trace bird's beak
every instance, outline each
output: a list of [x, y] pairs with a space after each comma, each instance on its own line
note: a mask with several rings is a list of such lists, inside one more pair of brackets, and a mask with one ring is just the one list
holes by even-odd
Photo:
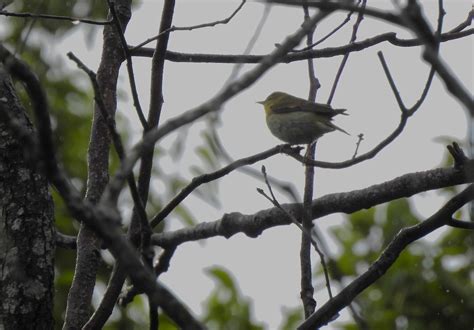
[[262, 104], [263, 105], [265, 101], [258, 101], [255, 103], [260, 104]]

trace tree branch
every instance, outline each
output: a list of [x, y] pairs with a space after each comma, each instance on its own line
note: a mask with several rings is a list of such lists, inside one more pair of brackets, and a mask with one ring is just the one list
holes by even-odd
[[172, 26], [167, 29], [161, 32], [157, 35], [144, 41], [138, 45], [132, 48], [132, 50], [138, 49], [151, 42], [158, 39], [164, 35], [176, 31], [191, 31], [197, 29], [208, 27], [213, 27], [220, 24], [225, 24], [229, 23], [236, 14], [242, 9], [245, 4], [247, 0], [242, 0], [239, 5], [231, 14], [231, 15], [224, 19], [206, 23], [199, 24], [191, 26], [184, 26], [182, 27]]
[[47, 14], [25, 13], [19, 13], [9, 12], [5, 10], [0, 10], [0, 16], [20, 18], [46, 19], [51, 20], [69, 21], [73, 24], [82, 23], [94, 25], [109, 25], [113, 22], [108, 20], [106, 21], [100, 21], [82, 18], [67, 16], [51, 15]]
[[[450, 168], [440, 168], [421, 172], [409, 173], [389, 181], [362, 189], [342, 193], [328, 194], [312, 201], [312, 211], [313, 220], [331, 214], [340, 212], [348, 214], [377, 205], [397, 199], [411, 196], [418, 193], [465, 183], [474, 182], [474, 160], [468, 160], [461, 166]], [[247, 215], [236, 212], [226, 214], [219, 220], [211, 222], [204, 222], [192, 227], [164, 233], [152, 234], [152, 243], [164, 247], [177, 245], [187, 242], [218, 236], [229, 238], [238, 233], [243, 233], [250, 237], [257, 237], [265, 230], [273, 227], [291, 224], [284, 213], [277, 208], [262, 210], [254, 214]], [[302, 207], [300, 203], [282, 204], [283, 208], [297, 219], [301, 219], [302, 213]]]
[[156, 227], [163, 220], [190, 194], [201, 185], [218, 179], [228, 174], [237, 168], [257, 162], [270, 157], [288, 148], [295, 149], [288, 145], [279, 145], [268, 150], [258, 154], [237, 160], [226, 166], [214, 172], [201, 175], [192, 179], [192, 181], [177, 194], [158, 214], [154, 216], [150, 223], [152, 228]]
[[133, 101], [134, 106], [136, 110], [138, 117], [144, 129], [148, 129], [148, 125], [144, 116], [142, 108], [140, 102], [136, 85], [134, 71], [133, 66], [132, 57], [128, 48], [123, 29], [120, 21], [119, 16], [115, 7], [115, 3], [110, 0], [107, 0], [110, 12], [113, 18], [112, 21], [113, 22], [120, 39], [121, 45], [125, 56], [130, 85]]
[[[343, 57], [335, 77], [328, 99], [326, 103], [331, 104], [339, 81], [345, 66], [349, 58], [350, 53], [346, 53]], [[357, 38], [357, 32], [361, 23], [363, 19], [363, 12], [359, 12], [356, 21], [353, 26], [353, 29], [349, 43], [349, 45], [354, 43]], [[360, 7], [362, 9], [366, 9], [366, 0], [362, 0]], [[351, 14], [354, 12], [350, 11], [349, 13]]]
[[[303, 51], [294, 53], [287, 54], [277, 61], [280, 63], [288, 63], [306, 60], [309, 58], [328, 58], [336, 56], [342, 56], [348, 53], [361, 51], [387, 41], [394, 46], [403, 47], [413, 47], [423, 45], [423, 41], [417, 38], [411, 39], [402, 39], [398, 38], [395, 32], [388, 32], [355, 43], [336, 47], [329, 47], [321, 49]], [[167, 50], [166, 55], [166, 59], [173, 62], [196, 63], [241, 63], [258, 64], [266, 55], [232, 55], [210, 54], [184, 53]], [[441, 35], [441, 43], [466, 37], [474, 34], [474, 29], [457, 32], [448, 32]], [[132, 56], [148, 57], [152, 57], [154, 49], [150, 48], [143, 48], [135, 49], [131, 45]]]

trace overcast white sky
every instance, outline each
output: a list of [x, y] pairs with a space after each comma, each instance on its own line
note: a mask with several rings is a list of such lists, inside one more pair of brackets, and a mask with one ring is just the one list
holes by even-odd
[[[230, 239], [214, 238], [205, 243], [190, 243], [180, 246], [168, 272], [161, 278], [197, 315], [202, 311], [201, 304], [212, 289], [213, 283], [202, 269], [215, 265], [223, 266], [235, 275], [243, 293], [253, 299], [257, 319], [266, 323], [272, 330], [281, 323], [281, 308], [299, 306], [299, 230], [292, 225], [266, 231], [257, 240], [238, 235]], [[339, 161], [351, 158], [359, 132], [365, 136], [360, 152], [366, 152], [389, 134], [398, 124], [399, 110], [375, 52], [382, 49], [406, 105], [411, 105], [418, 99], [430, 68], [421, 60], [419, 48], [397, 48], [388, 44], [381, 44], [350, 56], [332, 106], [348, 109], [349, 116], [336, 119], [336, 123], [351, 133], [350, 137], [336, 132], [323, 137], [318, 144], [317, 159], [328, 161]], [[343, 170], [316, 169], [315, 196], [362, 188], [411, 172], [430, 169], [439, 166], [445, 152], [445, 145], [436, 138], [447, 136], [454, 140], [465, 141], [467, 135], [466, 112], [445, 90], [436, 76], [427, 99], [400, 137], [374, 159]], [[234, 158], [252, 155], [280, 143], [266, 128], [263, 111], [255, 101], [262, 100], [272, 91], [280, 90], [302, 97], [308, 97], [307, 62], [277, 65], [254, 85], [227, 103], [222, 111], [222, 125], [219, 130], [224, 146]], [[215, 94], [226, 80], [233, 66], [229, 64], [190, 64], [165, 62], [163, 120], [173, 117], [205, 101]], [[196, 53], [238, 54], [243, 52], [259, 21], [264, 8], [262, 4], [251, 2], [228, 24], [194, 31], [175, 32], [170, 36], [169, 50]], [[250, 213], [270, 207], [269, 203], [256, 192], [255, 187], [264, 187], [261, 183], [237, 171], [222, 179], [220, 185], [221, 208], [216, 209], [192, 196], [186, 204], [199, 222], [217, 220], [225, 213], [236, 211]], [[303, 10], [278, 7], [273, 8], [252, 54], [265, 54], [301, 25]], [[235, 9], [240, 1], [177, 1], [173, 25], [186, 26], [224, 18]], [[158, 33], [162, 1], [144, 1], [134, 12], [126, 34], [129, 44], [136, 44]], [[440, 53], [468, 89], [473, 90], [473, 44], [471, 40], [444, 42]], [[92, 44], [86, 45], [82, 32], [70, 36], [55, 48], [65, 60], [67, 51], [72, 51], [93, 69], [98, 67], [102, 35], [98, 33]], [[294, 183], [301, 193], [304, 169], [301, 165], [289, 157], [277, 156], [253, 166], [258, 170], [264, 163], [270, 175]], [[159, 161], [165, 171], [181, 171], [189, 175], [188, 167], [200, 161], [192, 154], [200, 139], [202, 123], [193, 126], [189, 133], [187, 155], [178, 165], [167, 159]], [[322, 85], [317, 101], [325, 102], [342, 56], [334, 59], [317, 59], [315, 63], [316, 73]], [[150, 58], [135, 58], [134, 63], [142, 107], [147, 109], [149, 97]], [[472, 2], [461, 0], [444, 1], [447, 14], [444, 25], [445, 32], [467, 17]], [[438, 208], [443, 198], [432, 192], [413, 197], [420, 216], [428, 216]], [[400, 31], [392, 26], [366, 18], [359, 29], [358, 40], [389, 31]], [[119, 109], [130, 121], [129, 128], [138, 140], [139, 126], [128, 96], [128, 102], [120, 102]], [[319, 26], [316, 32], [316, 40], [342, 21], [346, 14], [333, 14]], [[347, 25], [341, 32], [320, 47], [346, 45], [353, 25]], [[340, 226], [343, 215], [331, 215], [316, 222], [325, 233], [330, 226]], [[427, 17], [435, 24], [437, 16], [437, 1], [423, 1]], [[128, 79], [123, 69], [119, 87], [128, 94]], [[370, 6], [391, 8], [391, 1], [368, 1]], [[326, 293], [322, 291], [316, 294], [319, 306], [325, 302]], [[175, 136], [170, 136], [161, 142], [168, 147]], [[400, 32], [399, 37], [411, 37], [406, 32]], [[180, 223], [174, 222], [170, 228], [182, 227]], [[280, 202], [286, 202], [285, 196], [279, 194]], [[253, 67], [248, 64], [243, 71]], [[335, 254], [338, 248], [332, 244]]]

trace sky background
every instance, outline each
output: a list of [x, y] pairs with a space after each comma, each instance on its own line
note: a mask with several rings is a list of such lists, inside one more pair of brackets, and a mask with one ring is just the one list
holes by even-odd
[[[301, 233], [295, 226], [284, 226], [265, 231], [257, 240], [239, 234], [229, 239], [213, 238], [205, 242], [184, 244], [179, 247], [169, 270], [161, 279], [198, 315], [202, 310], [201, 303], [207, 298], [214, 284], [204, 270], [215, 265], [223, 266], [234, 275], [243, 294], [252, 298], [257, 320], [265, 322], [270, 330], [281, 324], [281, 309], [300, 306], [299, 244]], [[359, 153], [365, 153], [391, 133], [398, 124], [400, 112], [377, 56], [377, 51], [382, 50], [404, 101], [409, 107], [418, 100], [430, 69], [420, 57], [420, 48], [398, 48], [386, 43], [351, 54], [332, 103], [334, 107], [348, 109], [349, 116], [336, 118], [335, 123], [349, 132], [351, 136], [336, 132], [326, 135], [318, 142], [316, 159], [327, 161], [342, 161], [352, 157], [359, 133], [365, 134]], [[316, 169], [315, 198], [331, 193], [360, 189], [407, 173], [439, 167], [446, 152], [444, 138], [465, 142], [467, 135], [466, 111], [446, 91], [436, 76], [426, 101], [411, 119], [402, 135], [374, 159], [343, 170]], [[274, 91], [284, 91], [306, 99], [308, 93], [307, 62], [303, 61], [274, 66], [259, 81], [224, 105], [218, 131], [226, 151], [235, 159], [252, 155], [281, 143], [267, 130], [262, 107], [256, 103]], [[210, 64], [176, 63], [167, 61], [165, 66], [162, 122], [204, 102], [217, 93], [228, 78], [233, 64]], [[262, 17], [264, 4], [249, 1], [229, 24], [191, 31], [176, 31], [170, 36], [169, 50], [193, 53], [242, 54]], [[237, 171], [219, 180], [220, 207], [216, 208], [194, 196], [189, 197], [185, 204], [199, 222], [219, 220], [223, 214], [236, 211], [248, 214], [271, 207], [268, 201], [256, 192], [257, 187], [265, 188], [261, 182]], [[271, 9], [269, 17], [251, 54], [266, 54], [301, 25], [303, 15], [302, 10], [276, 6]], [[241, 1], [182, 1], [177, 1], [173, 25], [186, 26], [218, 20], [228, 16]], [[102, 32], [98, 28], [94, 37], [86, 42], [86, 30], [77, 31], [49, 49], [63, 61], [67, 61], [66, 54], [70, 50], [94, 70], [99, 66]], [[134, 11], [126, 33], [127, 43], [134, 45], [157, 34], [161, 13], [161, 1], [143, 1]], [[442, 43], [441, 55], [468, 90], [473, 90], [473, 42], [467, 39]], [[206, 127], [203, 120], [189, 127], [186, 151], [182, 160], [177, 163], [170, 158], [158, 159], [158, 165], [166, 173], [180, 173], [190, 180], [192, 175], [188, 168], [201, 162], [193, 152], [202, 142], [201, 131]], [[278, 155], [254, 165], [255, 170], [265, 165], [269, 174], [284, 181], [292, 182], [302, 195], [305, 168], [290, 157]], [[135, 143], [141, 136], [140, 127], [132, 105], [126, 69], [122, 67], [119, 88], [125, 97], [119, 104], [118, 111], [129, 120], [120, 124]], [[342, 57], [315, 60], [315, 70], [322, 86], [318, 93], [317, 102], [325, 103]], [[134, 66], [142, 107], [148, 109], [151, 58], [134, 58]], [[443, 31], [449, 30], [465, 19], [471, 7], [471, 1], [451, 0], [445, 2], [446, 15]], [[366, 17], [359, 28], [358, 40], [391, 31], [397, 32], [399, 37], [413, 37], [407, 33], [385, 23]], [[412, 197], [416, 212], [423, 217], [431, 216], [445, 199], [432, 191]], [[330, 227], [343, 225], [344, 215], [336, 214], [319, 219], [316, 223], [329, 241], [332, 253], [337, 254], [338, 248], [327, 234]], [[324, 20], [316, 30], [315, 39], [319, 39], [343, 20], [347, 14], [337, 13]], [[342, 45], [348, 43], [353, 24], [347, 24], [345, 28], [318, 48]], [[422, 1], [428, 19], [435, 27], [437, 16], [437, 1]], [[177, 135], [173, 134], [160, 141], [160, 147], [170, 149]], [[392, 8], [392, 1], [368, 1], [371, 7]], [[328, 299], [325, 290], [316, 291], [316, 299], [320, 307]], [[181, 228], [183, 224], [170, 218], [169, 229]], [[82, 73], [77, 78], [85, 87], [89, 83]], [[276, 193], [281, 204], [288, 201], [285, 195]], [[435, 241], [439, 231], [423, 239]], [[250, 70], [254, 65], [245, 65], [240, 73]], [[163, 189], [158, 183], [152, 186], [158, 193]], [[316, 285], [322, 284], [322, 278], [315, 278]], [[69, 63], [70, 70], [76, 70], [75, 64]], [[313, 253], [313, 262], [320, 262]], [[96, 296], [100, 296], [101, 288], [97, 289]]]

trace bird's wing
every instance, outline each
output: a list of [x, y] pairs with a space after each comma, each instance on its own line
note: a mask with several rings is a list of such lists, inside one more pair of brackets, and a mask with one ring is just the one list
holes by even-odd
[[279, 114], [295, 112], [306, 112], [313, 113], [331, 118], [338, 114], [344, 114], [345, 109], [332, 109], [329, 105], [317, 103], [309, 102], [305, 100], [300, 99], [298, 103], [293, 100], [294, 104], [283, 104], [276, 106], [272, 107], [272, 112]]

